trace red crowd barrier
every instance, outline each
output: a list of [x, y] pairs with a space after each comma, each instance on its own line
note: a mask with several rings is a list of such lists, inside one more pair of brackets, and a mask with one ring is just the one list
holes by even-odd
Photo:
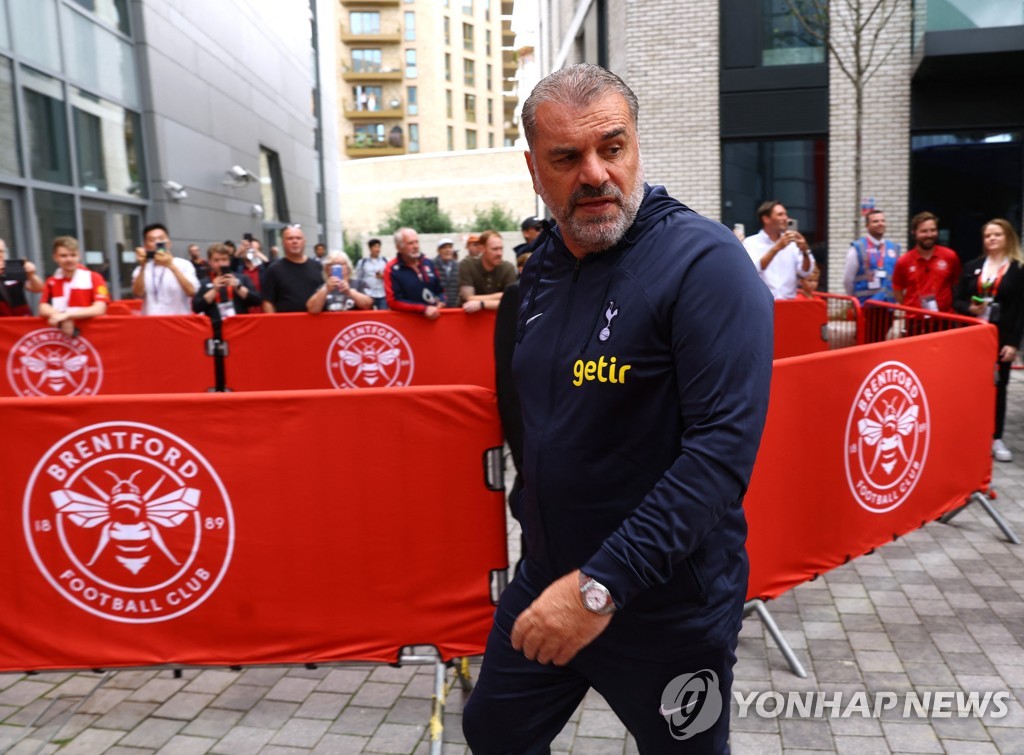
[[751, 564], [749, 598], [770, 598], [914, 529], [963, 503], [965, 496], [988, 485], [991, 473], [990, 448], [994, 422], [993, 356], [996, 350], [996, 328], [975, 323], [973, 327], [775, 362], [766, 428], [744, 506], [749, 526], [747, 548]]
[[211, 334], [209, 322], [205, 317], [139, 316], [102, 316], [79, 323], [81, 337], [73, 339], [50, 327], [40, 318], [0, 318], [0, 396], [72, 396], [153, 393], [203, 393], [214, 385], [213, 361], [205, 355], [204, 344]]
[[66, 668], [104, 668], [160, 664], [206, 665], [319, 662], [348, 660], [396, 662], [401, 646], [434, 644], [444, 659], [482, 653], [491, 622], [490, 571], [507, 567], [503, 495], [486, 488], [482, 464], [486, 449], [502, 444], [493, 392], [481, 388], [448, 386], [386, 390], [0, 400], [4, 431], [0, 437], [0, 530], [5, 536], [0, 562], [0, 671]]
[[775, 327], [774, 358], [778, 359], [823, 351], [830, 347], [826, 339], [827, 329], [827, 308], [824, 300], [800, 296], [789, 300], [775, 300]]
[[459, 310], [450, 310], [433, 322], [421, 316], [385, 311], [356, 311], [323, 314], [315, 317], [304, 314], [266, 316], [258, 315], [229, 318], [224, 324], [224, 337], [230, 349], [226, 362], [228, 388], [239, 391], [337, 388], [398, 387], [409, 385], [460, 384], [495, 387], [493, 345], [495, 312], [489, 311], [467, 315]]

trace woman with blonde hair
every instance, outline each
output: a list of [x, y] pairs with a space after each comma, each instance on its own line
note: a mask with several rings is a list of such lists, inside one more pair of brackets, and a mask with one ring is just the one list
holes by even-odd
[[351, 267], [347, 256], [337, 252], [326, 255], [323, 264], [325, 283], [307, 300], [307, 311], [312, 314], [318, 314], [324, 311], [345, 311], [353, 309], [370, 309], [373, 305], [373, 299], [367, 295], [360, 292], [350, 285]]
[[992, 455], [997, 461], [1012, 462], [1012, 453], [1002, 440], [1006, 412], [1007, 388], [1011, 367], [1024, 334], [1024, 266], [1019, 237], [1010, 223], [1006, 219], [997, 218], [986, 223], [982, 230], [984, 255], [966, 264], [955, 295], [954, 308], [957, 312], [981, 318], [995, 325], [998, 331], [996, 426], [993, 438]]

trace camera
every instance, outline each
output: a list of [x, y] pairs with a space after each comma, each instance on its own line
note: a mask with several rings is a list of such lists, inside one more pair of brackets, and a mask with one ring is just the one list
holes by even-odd
[[254, 239], [253, 234], [249, 233], [245, 233], [243, 236], [243, 239], [251, 243]]

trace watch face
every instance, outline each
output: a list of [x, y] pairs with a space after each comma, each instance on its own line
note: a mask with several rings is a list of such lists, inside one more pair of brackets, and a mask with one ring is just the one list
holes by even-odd
[[592, 588], [587, 590], [584, 596], [585, 603], [589, 609], [596, 612], [605, 608], [607, 601], [607, 597], [601, 590]]

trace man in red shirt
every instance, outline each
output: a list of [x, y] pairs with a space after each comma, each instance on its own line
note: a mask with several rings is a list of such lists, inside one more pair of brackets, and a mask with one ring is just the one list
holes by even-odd
[[[897, 301], [907, 306], [939, 312], [952, 312], [953, 290], [961, 275], [961, 262], [956, 252], [951, 249], [936, 244], [938, 234], [937, 223], [938, 219], [933, 213], [925, 211], [915, 215], [911, 221], [911, 229], [916, 245], [900, 257], [895, 266], [892, 277], [893, 290]], [[914, 320], [920, 319], [910, 314], [909, 319]]]
[[47, 279], [42, 292], [39, 314], [46, 319], [51, 327], [60, 328], [65, 335], [72, 337], [75, 332], [75, 321], [105, 314], [107, 305], [110, 299], [107, 285], [100, 275], [80, 265], [79, 244], [73, 237], [63, 236], [55, 239], [53, 245], [53, 258], [58, 268], [55, 274]]

